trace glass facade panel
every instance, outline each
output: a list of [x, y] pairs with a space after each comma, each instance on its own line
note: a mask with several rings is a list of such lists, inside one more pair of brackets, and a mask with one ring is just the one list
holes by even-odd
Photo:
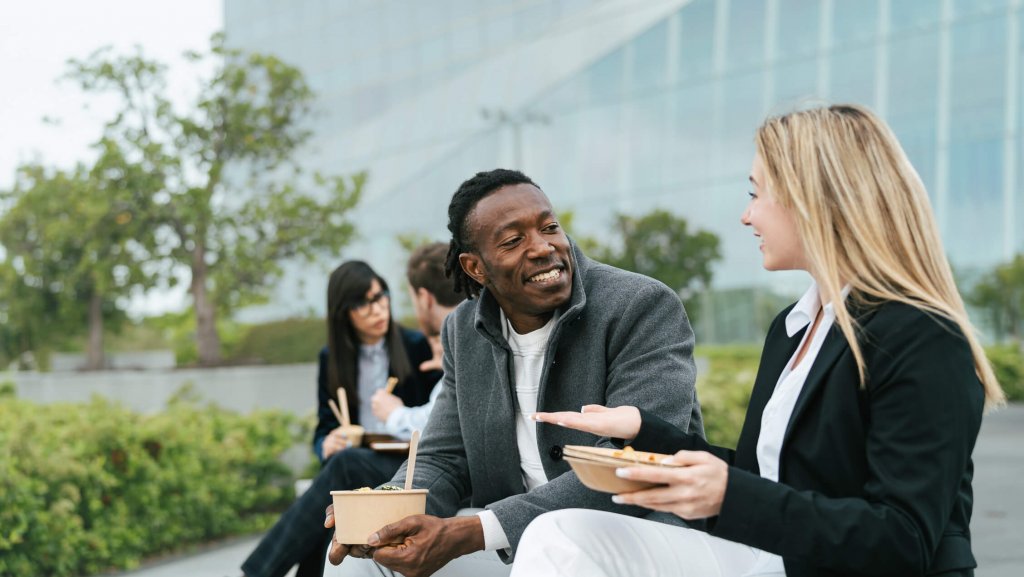
[[[830, 100], [865, 104], [883, 111], [932, 197], [948, 253], [957, 269], [984, 267], [1006, 259], [1010, 248], [1024, 251], [1024, 117], [1024, 49], [1019, 38], [1024, 22], [1021, 4], [1007, 0], [831, 0], [828, 29], [821, 33], [824, 0], [692, 0], [656, 14], [643, 0], [635, 0], [637, 9], [607, 0], [520, 1], [314, 0], [225, 0], [225, 26], [229, 43], [241, 48], [271, 52], [301, 66], [320, 95], [325, 119], [314, 126], [320, 151], [309, 156], [314, 168], [337, 173], [370, 168], [370, 185], [357, 216], [368, 223], [385, 211], [388, 221], [375, 237], [411, 232], [445, 238], [445, 205], [458, 184], [476, 171], [518, 164], [548, 191], [556, 208], [572, 208], [580, 234], [603, 235], [615, 211], [636, 214], [663, 207], [720, 236], [724, 260], [715, 268], [715, 289], [757, 295], [764, 287], [796, 294], [807, 284], [806, 274], [764, 274], [755, 242], [737, 222], [745, 202], [746, 178], [754, 152], [753, 133], [766, 114], [786, 112], [826, 95]], [[401, 254], [396, 243], [366, 241], [351, 249], [380, 265], [389, 279], [401, 278]], [[762, 334], [718, 307], [721, 324], [700, 327], [703, 336]], [[1017, 90], [1007, 104], [1007, 49], [1015, 51]], [[482, 119], [481, 108], [520, 119], [520, 123]], [[311, 299], [302, 310], [321, 307], [322, 289], [311, 283]], [[522, 121], [524, 111], [543, 115], [544, 122]], [[886, 36], [878, 35], [882, 21], [890, 23]]]
[[819, 40], [820, 10], [820, 0], [777, 0], [778, 4], [777, 29], [777, 58], [784, 59], [811, 55], [817, 52]]
[[726, 66], [728, 71], [749, 69], [762, 66], [766, 58], [765, 49], [765, 33], [766, 3], [762, 0], [734, 0], [730, 5]]
[[894, 33], [904, 33], [911, 34], [917, 31], [933, 28], [940, 22], [942, 4], [941, 0], [932, 1], [928, 0], [923, 1], [915, 0], [908, 1], [904, 0], [890, 0], [889, 4], [890, 10], [890, 31]]
[[713, 62], [713, 43], [715, 11], [714, 0], [693, 0], [680, 11], [680, 27], [679, 80], [685, 82], [709, 76], [712, 72]]
[[630, 92], [646, 92], [665, 85], [668, 79], [667, 64], [668, 60], [667, 47], [668, 21], [663, 21], [637, 38], [632, 44], [631, 80], [628, 85]]
[[875, 103], [876, 63], [876, 48], [870, 45], [863, 48], [858, 48], [836, 52], [830, 60], [829, 65], [831, 70], [830, 79], [831, 83], [828, 94], [830, 102], [849, 102], [858, 103], [874, 107]]
[[832, 2], [832, 24], [831, 28], [832, 46], [838, 48], [867, 45], [876, 41], [878, 33], [879, 5], [877, 0], [863, 0], [852, 2], [839, 0]]

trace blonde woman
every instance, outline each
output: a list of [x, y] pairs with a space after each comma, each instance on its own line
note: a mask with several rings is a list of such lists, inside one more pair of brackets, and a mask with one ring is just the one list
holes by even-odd
[[735, 450], [712, 446], [636, 408], [589, 406], [579, 413], [538, 413], [535, 420], [614, 438], [641, 450], [671, 453], [679, 468], [622, 468], [617, 474], [666, 486], [611, 497], [617, 502], [676, 514], [706, 531], [680, 528], [605, 512], [574, 510], [546, 514], [531, 524], [520, 544], [513, 575], [644, 575], [746, 576], [761, 575], [973, 575], [969, 525], [972, 507], [972, 453], [984, 409], [1005, 400], [967, 318], [940, 241], [924, 187], [889, 128], [871, 112], [858, 106], [838, 105], [769, 118], [757, 131], [751, 198], [741, 220], [759, 240], [765, 269], [808, 271], [814, 282], [799, 301], [781, 312], [770, 327], [741, 436]]

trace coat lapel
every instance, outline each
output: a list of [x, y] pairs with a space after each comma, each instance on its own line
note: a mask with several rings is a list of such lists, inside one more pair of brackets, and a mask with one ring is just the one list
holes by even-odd
[[[849, 350], [849, 346], [839, 326], [834, 324], [831, 328], [809, 372], [799, 395], [785, 433], [783, 443], [783, 448], [793, 432], [794, 425], [807, 408], [811, 399], [824, 384], [827, 376], [844, 351]], [[853, 297], [848, 297], [847, 308], [858, 327], [864, 327], [874, 314], [876, 308], [869, 304], [862, 304]], [[863, 348], [863, 335], [858, 337]]]
[[507, 350], [501, 347], [492, 345], [496, 381], [491, 384], [489, 394], [485, 420], [475, 430], [482, 430], [489, 464], [486, 470], [490, 479], [489, 487], [493, 494], [502, 495], [517, 494], [523, 491], [522, 478], [516, 433], [515, 413], [514, 386], [512, 382], [511, 356]]
[[801, 341], [805, 328], [790, 338], [786, 333], [785, 323], [781, 322], [793, 307], [791, 305], [780, 314], [776, 323], [766, 338], [761, 360], [756, 377], [742, 431], [736, 448], [737, 464], [746, 468], [757, 471], [756, 448], [760, 432], [762, 414], [775, 389], [780, 375]]

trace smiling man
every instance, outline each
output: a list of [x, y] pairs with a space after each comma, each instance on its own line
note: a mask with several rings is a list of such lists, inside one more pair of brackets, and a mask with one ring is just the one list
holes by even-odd
[[[587, 490], [561, 458], [562, 444], [610, 446], [609, 439], [531, 421], [535, 411], [578, 410], [585, 405], [639, 405], [687, 431], [704, 436], [694, 385], [693, 334], [678, 296], [661, 282], [589, 260], [564, 233], [544, 192], [519, 171], [500, 169], [481, 173], [463, 183], [450, 202], [448, 227], [452, 235], [446, 268], [457, 288], [472, 297], [447, 317], [443, 331], [444, 373], [441, 391], [423, 435], [415, 469], [414, 487], [429, 489], [427, 515], [414, 516], [378, 530], [368, 548], [333, 543], [328, 559], [336, 566], [347, 555], [372, 559], [345, 561], [342, 574], [378, 574], [385, 567], [409, 577], [434, 574], [447, 575], [507, 574], [507, 570], [492, 553], [484, 557], [478, 551], [495, 551], [509, 564], [525, 528], [537, 515], [559, 508], [582, 507], [642, 516], [646, 510], [614, 505], [609, 495]], [[473, 516], [453, 516], [464, 502], [483, 510]], [[403, 465], [392, 482], [400, 485], [406, 474]], [[330, 509], [326, 526], [334, 526]]]

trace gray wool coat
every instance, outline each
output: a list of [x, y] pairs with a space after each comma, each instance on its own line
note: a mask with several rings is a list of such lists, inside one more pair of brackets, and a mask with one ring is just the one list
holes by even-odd
[[[495, 513], [514, 551], [528, 524], [541, 513], [564, 508], [589, 508], [641, 516], [649, 510], [613, 504], [609, 495], [585, 488], [561, 457], [560, 446], [568, 444], [611, 446], [609, 439], [538, 422], [537, 443], [549, 482], [527, 493], [520, 466], [515, 427], [516, 402], [512, 354], [502, 332], [499, 306], [485, 288], [478, 298], [466, 301], [448, 316], [442, 332], [444, 377], [438, 386], [443, 386], [420, 441], [413, 486], [429, 490], [427, 513], [450, 518], [468, 498], [471, 507], [485, 507]], [[703, 436], [702, 419], [695, 389], [694, 337], [679, 297], [661, 282], [587, 259], [573, 244], [574, 277], [572, 295], [551, 332], [538, 397], [538, 411], [578, 411], [583, 404], [634, 405], [655, 414], [683, 430]], [[395, 475], [393, 483], [401, 485], [405, 476], [405, 465]], [[507, 563], [513, 557], [499, 552]]]

